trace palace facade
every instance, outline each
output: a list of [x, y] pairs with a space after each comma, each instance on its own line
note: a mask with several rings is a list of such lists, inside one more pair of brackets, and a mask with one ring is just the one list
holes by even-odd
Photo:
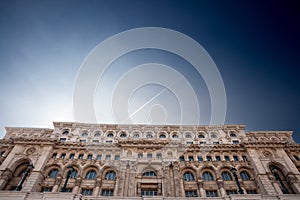
[[294, 142], [290, 131], [263, 131], [245, 132], [245, 125], [199, 126], [152, 125], [129, 125], [91, 124], [67, 122], [54, 122], [54, 129], [36, 128], [6, 128], [6, 135], [0, 141], [0, 200], [19, 199], [30, 200], [45, 199], [49, 200], [60, 199], [131, 199], [135, 200], [148, 199], [158, 200], [167, 199], [209, 199], [213, 200], [246, 199], [253, 200], [300, 199], [300, 145]]

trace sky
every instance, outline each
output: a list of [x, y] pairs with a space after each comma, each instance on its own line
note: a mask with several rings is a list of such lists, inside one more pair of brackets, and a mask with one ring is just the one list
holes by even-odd
[[[46, 1], [0, 0], [0, 137], [5, 135], [5, 126], [26, 127], [52, 127], [52, 121], [74, 121], [73, 108], [73, 94], [80, 67], [92, 50], [109, 37], [127, 30], [144, 27], [159, 27], [174, 30], [184, 34], [196, 41], [205, 49], [218, 68], [225, 87], [227, 103], [225, 124], [245, 124], [247, 131], [272, 130], [293, 130], [295, 142], [300, 142], [300, 125], [299, 121], [300, 111], [300, 86], [299, 82], [300, 72], [299, 50], [300, 40], [300, 6], [294, 1], [236, 1], [232, 0], [224, 1], [173, 1], [120, 0], [76, 1], [56, 0]], [[108, 123], [112, 121], [111, 110], [111, 99], [108, 97], [116, 86], [122, 86], [118, 81], [123, 75], [138, 66], [149, 63], [159, 63], [169, 66], [184, 77], [183, 81], [188, 81], [197, 98], [199, 111], [190, 112], [190, 119], [182, 122], [182, 109], [191, 109], [192, 100], [185, 102], [188, 107], [181, 107], [176, 92], [185, 91], [182, 84], [173, 91], [159, 84], [150, 84], [133, 91], [130, 99], [123, 99], [130, 113], [134, 113], [151, 98], [162, 91], [164, 92], [140, 110], [132, 119], [137, 123], [192, 123], [195, 116], [199, 113], [201, 124], [208, 124], [211, 116], [211, 101], [209, 92], [204, 80], [187, 61], [171, 52], [155, 49], [145, 49], [131, 52], [118, 58], [110, 67], [99, 81], [95, 93], [95, 113], [98, 123]], [[174, 78], [171, 73], [159, 73], [168, 80]], [[151, 116], [161, 116], [161, 118], [151, 118]]]

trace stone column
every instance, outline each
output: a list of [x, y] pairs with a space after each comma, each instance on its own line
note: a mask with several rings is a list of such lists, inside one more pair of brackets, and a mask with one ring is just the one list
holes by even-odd
[[97, 178], [96, 181], [95, 185], [95, 189], [93, 191], [93, 195], [91, 196], [99, 196], [100, 189], [101, 185], [101, 178]]
[[173, 173], [174, 180], [174, 184], [175, 196], [177, 197], [181, 197], [182, 195], [182, 191], [181, 187], [183, 187], [182, 181], [179, 180], [183, 180], [178, 176], [180, 175], [178, 163], [174, 162]]
[[217, 184], [220, 190], [221, 196], [221, 197], [225, 197], [227, 194], [225, 189], [224, 188], [224, 184], [223, 180], [219, 180], [218, 179]]
[[119, 186], [118, 188], [119, 184], [120, 178], [118, 177], [116, 177], [114, 190], [113, 195], [116, 196], [117, 196], [119, 188]]
[[81, 177], [77, 177], [75, 180], [75, 185], [72, 191], [73, 194], [76, 194], [80, 191], [78, 191], [80, 187], [81, 181], [82, 183], [82, 178]]
[[6, 168], [5, 170], [1, 171], [0, 172], [0, 190], [4, 190], [6, 185], [8, 182], [12, 177], [12, 171], [10, 169]]
[[198, 191], [199, 195], [197, 196], [201, 197], [205, 197], [205, 190], [203, 188], [203, 180], [202, 179], [198, 179], [197, 186], [198, 184], [198, 189], [199, 193]]
[[59, 185], [60, 185], [62, 181], [62, 177], [60, 176], [58, 176], [55, 181], [55, 184], [53, 188], [52, 187], [52, 192], [59, 192], [58, 189], [59, 189]]
[[39, 192], [41, 188], [40, 187], [42, 186], [40, 186], [42, 182], [44, 179], [44, 178], [43, 174], [39, 171], [32, 171], [28, 177], [27, 176], [27, 180], [24, 185], [22, 191], [31, 192]]

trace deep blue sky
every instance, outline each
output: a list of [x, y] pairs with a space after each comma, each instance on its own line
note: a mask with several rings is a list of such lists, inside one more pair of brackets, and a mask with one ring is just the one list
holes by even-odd
[[0, 90], [1, 94], [0, 103], [0, 118], [1, 136], [5, 135], [3, 126], [34, 126], [51, 127], [52, 121], [72, 121], [72, 101], [73, 87], [77, 72], [84, 59], [95, 46], [110, 36], [129, 29], [148, 26], [163, 27], [179, 31], [191, 37], [201, 44], [211, 56], [216, 64], [222, 76], [226, 88], [227, 100], [227, 114], [226, 123], [241, 124], [247, 125], [247, 130], [293, 130], [295, 141], [300, 142], [300, 125], [299, 121], [300, 111], [300, 86], [299, 82], [300, 72], [299, 50], [300, 40], [300, 6], [294, 1], [158, 1], [124, 1], [73, 1], [54, 0], [48, 1], [23, 1], [1, 0], [0, 5]]

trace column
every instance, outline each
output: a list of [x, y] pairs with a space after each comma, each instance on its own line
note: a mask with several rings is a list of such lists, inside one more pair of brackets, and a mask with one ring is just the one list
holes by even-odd
[[221, 196], [221, 197], [225, 197], [227, 194], [225, 189], [224, 188], [224, 184], [223, 180], [219, 180], [218, 179], [217, 184], [220, 190]]
[[62, 177], [60, 176], [58, 176], [55, 181], [55, 184], [52, 190], [52, 192], [58, 192], [59, 186], [60, 185], [62, 181]]
[[30, 175], [27, 177], [27, 181], [24, 184], [22, 191], [33, 192], [39, 192], [41, 188], [40, 187], [42, 186], [40, 186], [42, 182], [44, 179], [44, 177], [40, 171], [32, 171], [31, 173], [30, 171]]
[[82, 179], [81, 177], [77, 177], [75, 180], [75, 185], [72, 191], [73, 194], [75, 194], [79, 193], [80, 183], [81, 185]]
[[10, 169], [6, 168], [5, 170], [0, 172], [0, 190], [4, 190], [6, 185], [8, 182], [12, 177], [12, 171]]
[[99, 196], [100, 189], [101, 185], [101, 178], [97, 178], [96, 181], [95, 185], [95, 189], [93, 191], [93, 195], [91, 196]]

